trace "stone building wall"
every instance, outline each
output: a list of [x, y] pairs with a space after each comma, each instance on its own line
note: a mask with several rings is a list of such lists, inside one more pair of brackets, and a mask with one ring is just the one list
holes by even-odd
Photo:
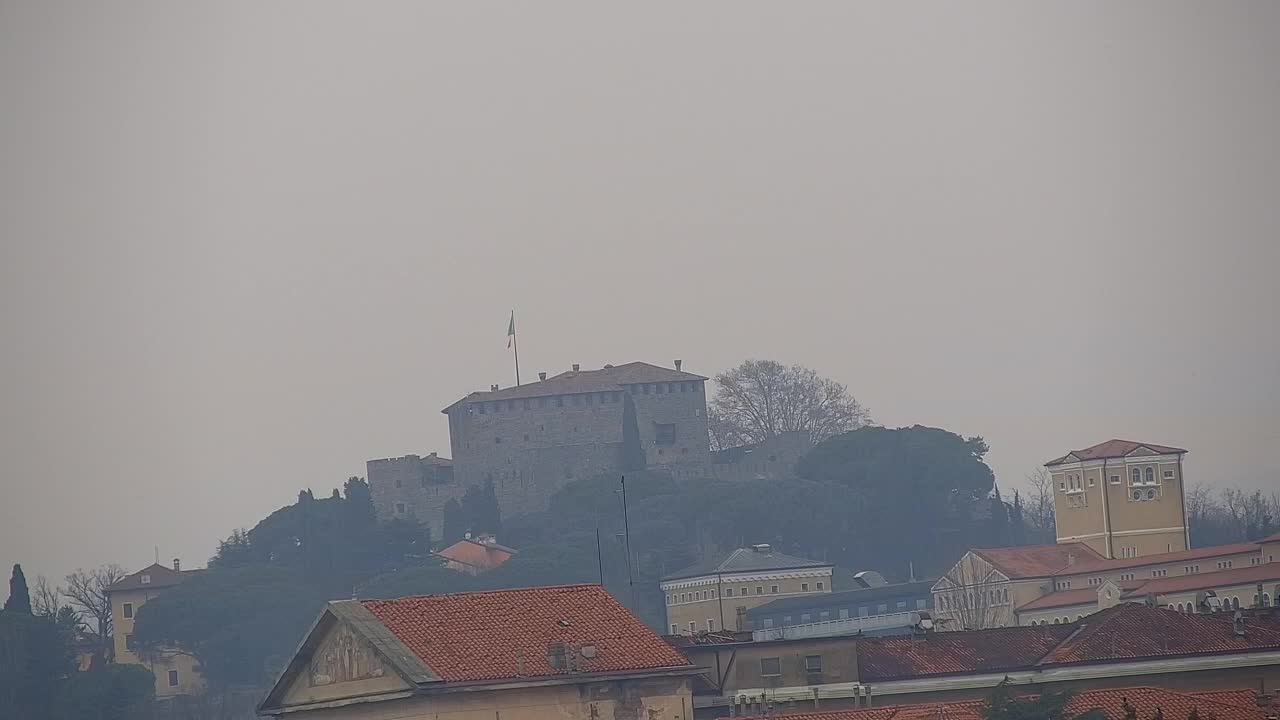
[[785, 432], [753, 446], [732, 448], [712, 453], [709, 468], [711, 476], [717, 479], [734, 481], [751, 480], [770, 480], [794, 478], [797, 463], [812, 447], [807, 434], [802, 432]]
[[370, 460], [366, 464], [367, 477], [375, 510], [380, 520], [387, 520], [398, 517], [422, 520], [429, 524], [433, 533], [438, 537], [442, 527], [442, 508], [450, 498], [460, 498], [466, 489], [454, 482], [453, 469], [448, 460], [431, 453], [425, 457], [413, 454], [400, 457]]

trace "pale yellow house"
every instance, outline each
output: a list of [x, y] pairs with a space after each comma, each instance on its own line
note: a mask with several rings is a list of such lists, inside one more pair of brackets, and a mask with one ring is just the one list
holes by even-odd
[[1189, 547], [1185, 501], [1185, 483], [1182, 460], [1187, 450], [1161, 445], [1113, 439], [1081, 450], [1076, 450], [1046, 463], [1053, 482], [1057, 543], [1082, 542], [1104, 557], [1126, 559], [1185, 550]]
[[1112, 439], [1083, 450], [1073, 451], [1046, 464], [1053, 480], [1057, 528], [1057, 544], [971, 550], [934, 585], [935, 611], [945, 629], [977, 629], [1017, 624], [1036, 624], [1072, 621], [1120, 602], [1142, 601], [1188, 612], [1209, 612], [1208, 592], [1231, 601], [1229, 607], [1248, 607], [1274, 603], [1277, 591], [1272, 583], [1280, 574], [1280, 563], [1270, 567], [1280, 553], [1280, 535], [1253, 542], [1188, 549], [1181, 448]]
[[831, 592], [833, 564], [800, 558], [777, 552], [768, 544], [759, 544], [736, 549], [723, 558], [715, 559], [665, 576], [660, 584], [665, 596], [667, 623], [671, 635], [744, 629], [738, 618], [745, 620], [746, 610], [783, 598]]
[[148, 668], [156, 678], [156, 696], [161, 698], [183, 695], [199, 694], [204, 688], [204, 682], [198, 671], [198, 664], [192, 656], [172, 648], [163, 648], [143, 654], [134, 651], [133, 632], [136, 615], [140, 608], [153, 598], [188, 579], [200, 570], [181, 571], [179, 560], [174, 559], [172, 569], [156, 563], [125, 577], [108, 588], [112, 608], [113, 646], [115, 662], [142, 665]]
[[597, 585], [572, 585], [379, 600], [348, 600], [329, 603], [258, 710], [262, 716], [287, 718], [437, 720], [692, 720], [691, 683], [698, 671], [683, 654], [666, 643]]

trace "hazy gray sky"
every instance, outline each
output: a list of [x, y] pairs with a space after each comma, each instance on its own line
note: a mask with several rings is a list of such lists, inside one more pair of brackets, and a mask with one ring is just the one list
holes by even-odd
[[301, 486], [326, 493], [375, 457], [448, 450], [443, 408], [468, 390], [513, 382], [504, 338], [508, 311], [517, 308], [524, 372], [644, 360], [710, 374], [752, 356], [804, 363], [847, 384], [883, 425], [928, 424], [986, 437], [1002, 487], [1014, 485], [1047, 458], [1115, 436], [1184, 446], [1190, 481], [1280, 488], [1280, 289], [1280, 3], [642, 3], [31, 2], [0, 2], [0, 469], [0, 562], [52, 575], [112, 560], [135, 569], [159, 554], [202, 566], [219, 538], [292, 500]]

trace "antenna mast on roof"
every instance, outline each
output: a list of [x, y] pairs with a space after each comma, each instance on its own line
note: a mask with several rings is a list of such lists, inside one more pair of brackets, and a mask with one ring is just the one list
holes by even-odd
[[626, 554], [626, 561], [628, 573], [628, 579], [632, 612], [639, 612], [636, 606], [635, 589], [632, 568], [632, 560], [630, 544], [629, 527], [629, 522], [627, 508], [625, 481], [625, 475], [622, 475], [620, 482], [621, 488], [620, 492], [624, 519], [624, 547]]

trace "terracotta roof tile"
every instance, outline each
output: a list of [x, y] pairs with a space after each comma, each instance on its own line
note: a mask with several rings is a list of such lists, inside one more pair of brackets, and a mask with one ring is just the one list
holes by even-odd
[[581, 659], [581, 673], [616, 672], [690, 666], [686, 657], [654, 633], [598, 585], [569, 585], [360, 601], [364, 606], [444, 681], [460, 682], [557, 675], [546, 657], [549, 643], [595, 645], [596, 657]]
[[772, 550], [760, 551], [753, 548], [737, 548], [722, 559], [714, 558], [669, 574], [663, 577], [663, 581], [695, 577], [720, 573], [749, 572], [773, 570], [832, 567], [833, 563], [796, 557]]
[[1045, 466], [1052, 466], [1069, 462], [1072, 456], [1083, 461], [1108, 458], [1122, 458], [1139, 448], [1146, 448], [1158, 454], [1182, 454], [1187, 452], [1185, 449], [1148, 443], [1143, 443], [1117, 439], [1112, 439], [1081, 450], [1075, 450], [1063, 456], [1047, 462]]
[[518, 552], [513, 549], [494, 543], [486, 543], [471, 539], [462, 539], [435, 553], [448, 560], [483, 569], [490, 568], [495, 568], [503, 564]]
[[1231, 624], [1213, 616], [1187, 614], [1160, 608], [1150, 608], [1140, 604], [1125, 603], [1088, 616], [1078, 622], [1057, 627], [1080, 628], [1076, 633], [1041, 659], [1040, 665], [1074, 664], [1164, 657], [1280, 649], [1280, 628], [1256, 622], [1243, 637], [1236, 635]]
[[[1154, 579], [1143, 582], [1136, 590], [1142, 593], [1155, 593], [1159, 594], [1189, 590], [1212, 589], [1219, 587], [1239, 584], [1280, 580], [1280, 561], [1226, 570], [1163, 578]], [[1264, 590], [1270, 595], [1271, 588]]]
[[[1019, 612], [1023, 611], [1061, 607], [1066, 607], [1084, 604], [1097, 604], [1099, 587], [1089, 587], [1079, 589], [1056, 591], [1032, 600], [1017, 608]], [[1117, 583], [1123, 592], [1135, 591], [1143, 587], [1144, 582], [1129, 581], [1122, 583]]]
[[[1068, 703], [1064, 716], [1069, 717], [1098, 707], [1110, 720], [1123, 720], [1126, 714], [1124, 707], [1125, 702], [1134, 707], [1139, 718], [1152, 718], [1158, 709], [1168, 718], [1185, 718], [1197, 707], [1202, 717], [1214, 716], [1221, 720], [1264, 720], [1266, 714], [1257, 706], [1252, 690], [1245, 689], [1193, 694], [1152, 687], [1131, 687], [1079, 692]], [[780, 720], [981, 720], [984, 701], [961, 701], [959, 702], [888, 706], [866, 709], [773, 715]]]
[[1114, 559], [1095, 558], [1082, 559], [1075, 567], [1067, 568], [1062, 572], [1078, 573], [1111, 570], [1181, 562], [1213, 557], [1260, 552], [1259, 544], [1246, 542], [1224, 545], [1210, 546], [1181, 551], [1142, 556], [1134, 558]]
[[449, 406], [444, 412], [460, 403], [519, 399], [592, 392], [621, 391], [624, 385], [650, 383], [705, 381], [707, 377], [641, 362], [632, 362], [626, 364], [594, 370], [569, 371], [550, 377], [544, 381], [532, 382], [488, 392], [473, 392]]
[[[108, 593], [134, 589], [155, 589], [175, 586], [194, 576], [204, 572], [202, 569], [176, 571], [169, 567], [157, 563], [142, 569], [123, 578], [107, 588]], [[149, 577], [149, 582], [143, 584], [142, 579], [144, 575]]]
[[1084, 543], [1073, 542], [1067, 543], [982, 549], [973, 549], [974, 553], [980, 556], [1011, 579], [1047, 576], [1077, 571], [1077, 565], [1105, 562], [1105, 558]]
[[867, 639], [858, 643], [858, 662], [860, 678], [864, 682], [955, 673], [983, 673], [1030, 667], [1074, 633], [1074, 625], [1045, 625], [990, 629], [986, 630], [930, 633], [923, 636], [898, 636]]

